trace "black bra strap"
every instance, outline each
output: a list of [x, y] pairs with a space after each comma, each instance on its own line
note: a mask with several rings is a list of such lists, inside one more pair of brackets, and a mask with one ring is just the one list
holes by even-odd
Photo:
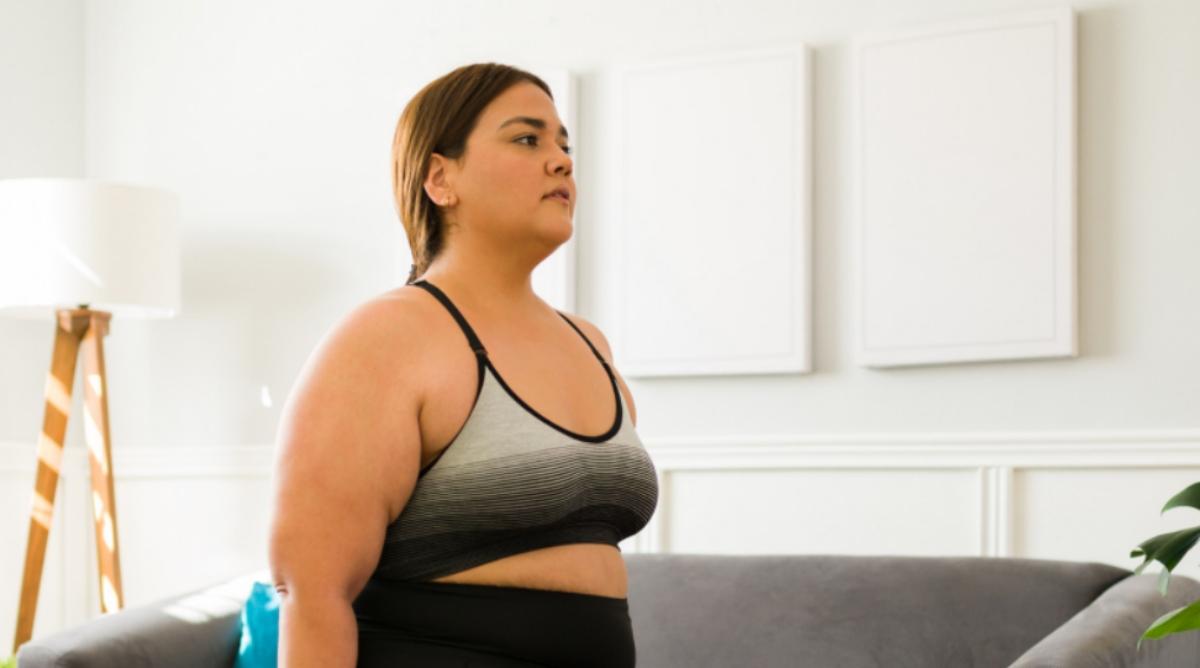
[[579, 334], [598, 359], [607, 367], [607, 363], [590, 340], [567, 316], [560, 311], [555, 311]]
[[435, 296], [447, 309], [455, 319], [466, 336], [473, 351], [478, 355], [487, 355], [486, 350], [477, 336], [465, 318], [444, 292], [424, 279], [420, 279], [410, 284], [422, 287]]

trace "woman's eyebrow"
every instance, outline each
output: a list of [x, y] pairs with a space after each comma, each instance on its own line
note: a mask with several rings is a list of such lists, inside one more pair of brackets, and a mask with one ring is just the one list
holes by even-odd
[[[523, 123], [534, 127], [540, 130], [545, 130], [547, 123], [543, 119], [525, 116], [518, 116], [509, 119], [500, 125], [498, 129], [502, 129], [507, 126], [514, 123]], [[567, 129], [563, 126], [559, 126], [558, 131], [558, 135], [564, 138], [569, 138]]]

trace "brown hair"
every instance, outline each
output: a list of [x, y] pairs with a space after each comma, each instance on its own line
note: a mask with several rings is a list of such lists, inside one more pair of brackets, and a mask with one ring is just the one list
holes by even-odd
[[413, 260], [407, 283], [411, 283], [424, 272], [444, 246], [445, 226], [441, 211], [424, 190], [424, 182], [433, 152], [458, 161], [465, 153], [467, 137], [473, 129], [481, 112], [492, 100], [517, 83], [528, 81], [540, 87], [553, 99], [549, 86], [536, 75], [514, 67], [496, 63], [477, 63], [460, 67], [427, 84], [406, 105], [399, 118], [394, 134], [392, 150], [392, 175], [395, 204], [406, 233]]

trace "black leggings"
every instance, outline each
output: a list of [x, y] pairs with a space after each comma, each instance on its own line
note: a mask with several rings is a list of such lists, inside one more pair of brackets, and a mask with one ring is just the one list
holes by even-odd
[[406, 667], [453, 668], [634, 668], [635, 648], [627, 599], [539, 589], [442, 582], [404, 582], [373, 577], [353, 603], [359, 631], [358, 668]]

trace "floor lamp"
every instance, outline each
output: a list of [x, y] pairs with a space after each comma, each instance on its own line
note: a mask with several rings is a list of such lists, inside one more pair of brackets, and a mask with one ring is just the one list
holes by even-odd
[[63, 453], [64, 438], [71, 407], [77, 356], [84, 353], [84, 420], [90, 466], [94, 525], [102, 612], [121, 610], [123, 601], [108, 413], [108, 388], [103, 344], [111, 319], [171, 317], [178, 312], [180, 300], [178, 202], [176, 195], [156, 188], [83, 179], [32, 178], [0, 180], [0, 315], [54, 321], [53, 355], [44, 388], [43, 428], [37, 443], [37, 462], [13, 652], [31, 638]]

